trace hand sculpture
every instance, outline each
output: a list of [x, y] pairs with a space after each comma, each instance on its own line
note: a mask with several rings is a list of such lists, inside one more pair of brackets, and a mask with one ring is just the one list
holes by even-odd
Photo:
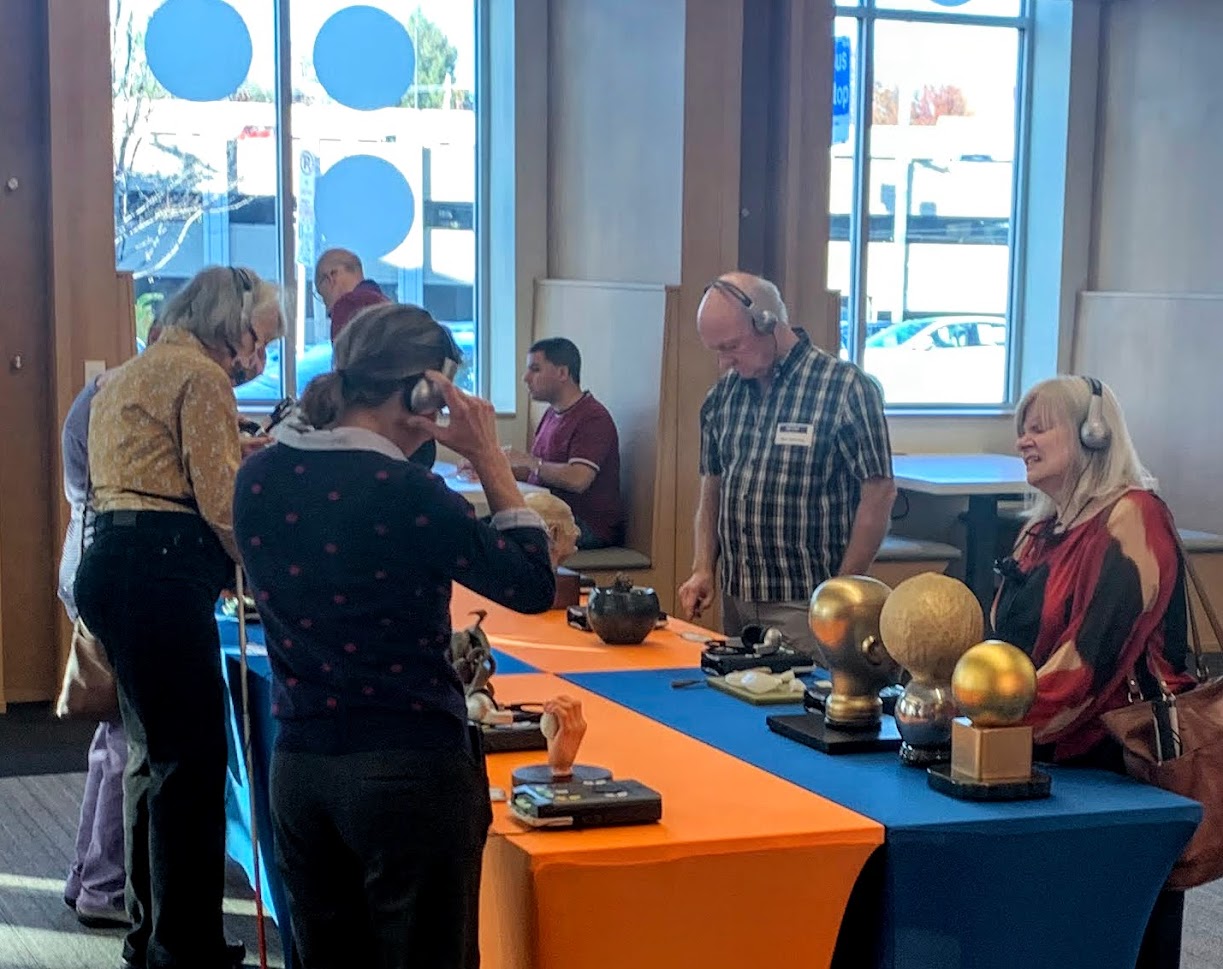
[[774, 674], [762, 668], [736, 671], [726, 674], [725, 681], [730, 685], [740, 687], [755, 695], [761, 695], [783, 691], [801, 696], [804, 690], [804, 683], [797, 678], [792, 669]]
[[540, 727], [548, 745], [548, 763], [554, 779], [569, 778], [587, 727], [583, 716], [581, 702], [569, 696], [561, 694], [545, 702]]

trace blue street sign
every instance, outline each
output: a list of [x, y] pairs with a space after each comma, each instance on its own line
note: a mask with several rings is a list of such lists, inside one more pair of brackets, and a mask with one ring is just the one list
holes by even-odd
[[847, 142], [849, 135], [851, 108], [851, 43], [849, 37], [839, 36], [835, 38], [834, 55], [832, 125], [832, 143], [837, 144]]

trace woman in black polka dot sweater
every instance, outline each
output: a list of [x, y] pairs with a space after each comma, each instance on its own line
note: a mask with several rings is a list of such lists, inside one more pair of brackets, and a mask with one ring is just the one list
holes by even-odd
[[[461, 356], [448, 332], [418, 307], [390, 304], [365, 309], [335, 342], [335, 371], [312, 380], [301, 401], [305, 426], [285, 429], [277, 443], [244, 463], [235, 492], [235, 530], [265, 629], [273, 673], [273, 712], [279, 724], [270, 783], [277, 863], [287, 889], [294, 937], [305, 968], [359, 966], [444, 968], [476, 967], [480, 860], [491, 814], [482, 754], [468, 730], [462, 688], [448, 661], [450, 587], [454, 581], [511, 608], [534, 613], [550, 608], [555, 587], [543, 521], [525, 505], [498, 442], [492, 405], [457, 390], [440, 371]], [[433, 473], [405, 458], [431, 437], [455, 450], [475, 465], [493, 513], [491, 523], [478, 520], [470, 504]], [[436, 424], [438, 397], [443, 398], [450, 414], [447, 425]]]

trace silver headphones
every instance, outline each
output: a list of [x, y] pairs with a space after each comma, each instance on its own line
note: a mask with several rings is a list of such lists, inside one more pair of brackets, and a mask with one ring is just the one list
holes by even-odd
[[705, 294], [711, 289], [715, 289], [729, 296], [744, 307], [755, 331], [761, 334], [768, 334], [773, 332], [779, 323], [779, 318], [773, 312], [757, 307], [752, 299], [738, 286], [724, 279], [715, 279], [705, 288]]
[[[405, 389], [404, 398], [408, 410], [416, 414], [425, 414], [442, 410], [447, 405], [439, 388], [425, 376], [421, 375], [411, 382], [410, 387]], [[458, 370], [459, 363], [448, 357], [443, 360], [439, 370], [446, 378], [452, 381]]]
[[1102, 416], [1103, 392], [1102, 382], [1094, 377], [1084, 376], [1083, 378], [1089, 385], [1091, 393], [1087, 414], [1079, 429], [1080, 442], [1086, 450], [1097, 451], [1107, 448], [1111, 440], [1111, 431]]
[[[404, 392], [404, 405], [411, 413], [424, 414], [441, 410], [447, 405], [439, 388], [422, 374], [409, 376]], [[434, 322], [443, 338], [442, 344], [422, 343], [415, 345], [440, 351], [443, 355], [443, 359], [438, 369], [448, 380], [453, 380], [462, 360], [462, 353], [448, 328]]]

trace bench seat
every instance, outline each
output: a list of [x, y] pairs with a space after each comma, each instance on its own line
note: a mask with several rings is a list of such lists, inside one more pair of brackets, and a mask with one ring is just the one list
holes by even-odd
[[648, 569], [652, 563], [650, 557], [633, 549], [621, 547], [609, 547], [597, 549], [579, 550], [563, 563], [566, 568], [581, 572], [626, 571]]
[[950, 545], [938, 542], [888, 535], [884, 540], [869, 574], [892, 587], [909, 578], [924, 572], [945, 572], [951, 564], [962, 557], [960, 550]]
[[1223, 536], [1201, 531], [1189, 529], [1179, 529], [1179, 534], [1187, 552], [1192, 553], [1223, 553]]
[[885, 537], [877, 557], [877, 561], [918, 561], [922, 560], [949, 561], [958, 560], [961, 556], [960, 550], [949, 544], [889, 535]]

